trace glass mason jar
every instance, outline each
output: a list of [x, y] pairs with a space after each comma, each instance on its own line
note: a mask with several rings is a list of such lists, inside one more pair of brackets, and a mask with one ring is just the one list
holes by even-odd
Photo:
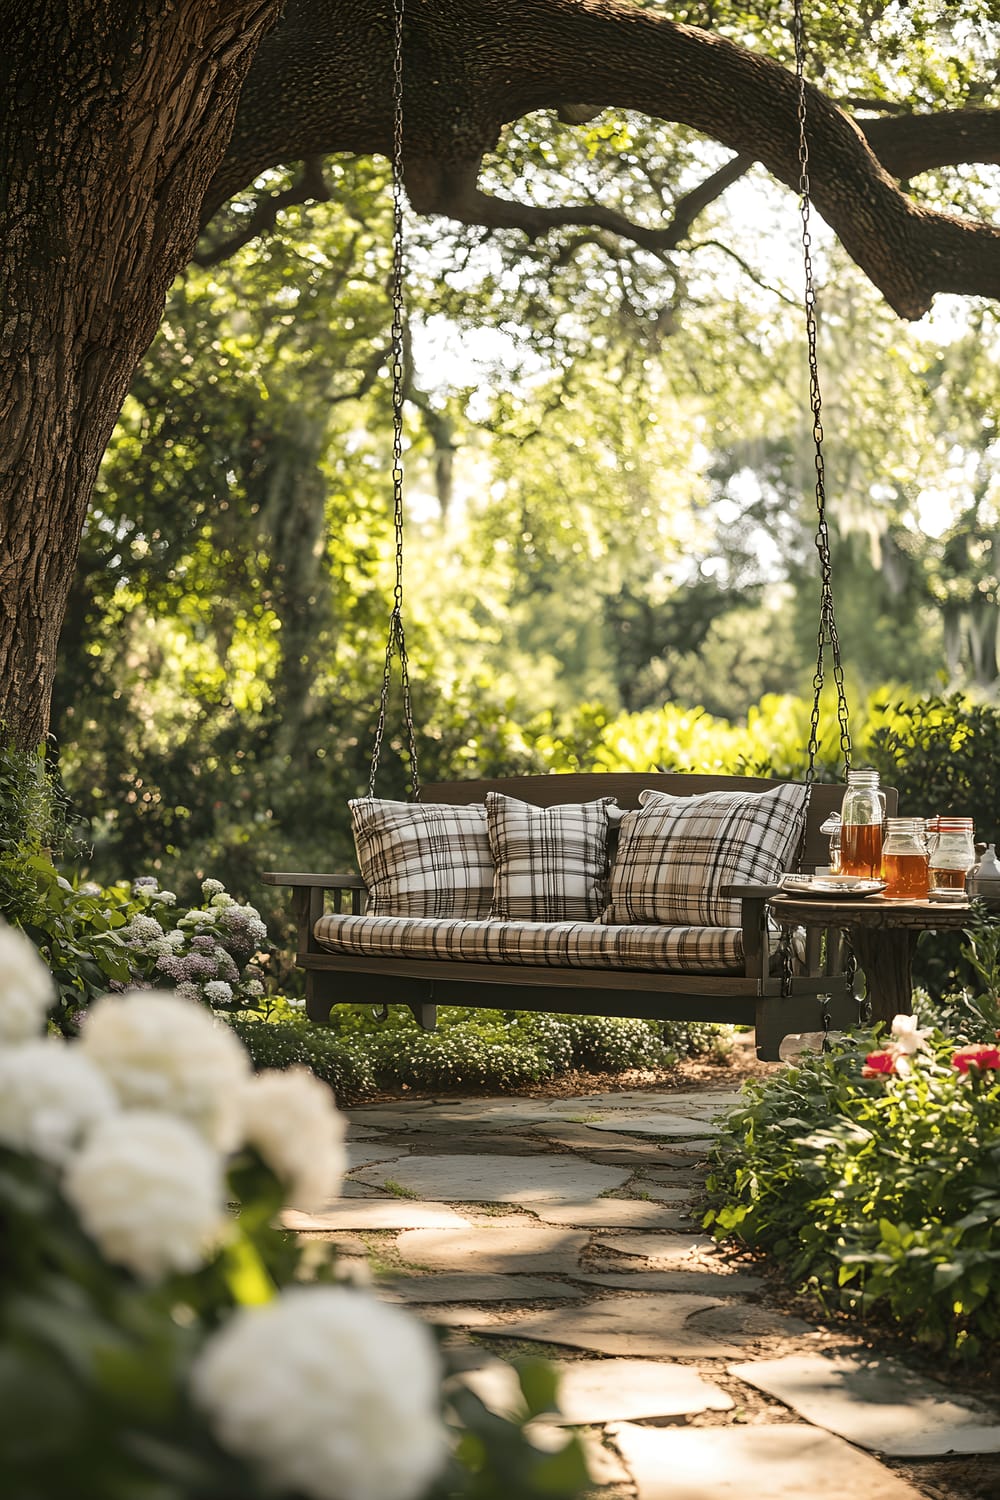
[[967, 876], [975, 866], [974, 825], [972, 818], [942, 816], [928, 821], [930, 843], [929, 858], [929, 884], [931, 893], [955, 896], [965, 893]]
[[882, 850], [882, 875], [886, 883], [882, 896], [895, 900], [915, 900], [926, 899], [929, 893], [928, 855], [925, 841], [923, 820], [918, 818], [888, 818]]
[[841, 810], [841, 841], [840, 870], [842, 874], [870, 878], [881, 878], [882, 840], [885, 801], [883, 793], [879, 789], [879, 773], [874, 770], [848, 771], [846, 789]]

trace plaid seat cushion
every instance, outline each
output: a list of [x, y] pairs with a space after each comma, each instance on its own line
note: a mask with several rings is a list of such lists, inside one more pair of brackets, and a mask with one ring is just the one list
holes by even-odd
[[495, 869], [490, 916], [502, 920], [534, 920], [543, 922], [588, 921], [598, 917], [607, 899], [609, 810], [616, 802], [612, 796], [581, 804], [565, 804], [542, 808], [493, 791], [485, 796], [489, 835]]
[[542, 923], [338, 915], [320, 917], [313, 930], [317, 941], [331, 952], [368, 957], [379, 956], [453, 960], [496, 964], [713, 974], [743, 972], [742, 934], [739, 928], [644, 925], [609, 926], [583, 922]]
[[740, 901], [720, 895], [721, 889], [729, 883], [770, 883], [786, 870], [793, 859], [805, 818], [807, 787], [783, 783], [765, 792], [722, 791], [681, 798], [649, 790], [640, 795], [640, 809], [626, 813], [621, 822], [618, 846], [609, 881], [609, 902], [600, 920], [609, 924], [658, 922], [683, 925], [732, 927], [740, 921]]
[[488, 915], [493, 887], [493, 866], [484, 807], [441, 804], [417, 804], [362, 797], [349, 802], [359, 869], [369, 893], [369, 913], [379, 916], [478, 918]]

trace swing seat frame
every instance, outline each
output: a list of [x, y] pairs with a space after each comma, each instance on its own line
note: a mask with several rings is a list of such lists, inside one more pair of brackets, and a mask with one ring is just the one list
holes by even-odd
[[[773, 973], [767, 907], [778, 886], [731, 886], [723, 893], [740, 899], [744, 972], [697, 974], [604, 967], [583, 969], [377, 954], [339, 954], [324, 948], [314, 936], [315, 923], [328, 911], [363, 916], [366, 905], [365, 884], [357, 873], [265, 872], [264, 884], [289, 888], [297, 935], [296, 965], [305, 972], [306, 1010], [312, 1022], [327, 1024], [333, 1004], [407, 1005], [425, 1030], [435, 1027], [437, 1005], [665, 1020], [702, 1021], [755, 1026], [758, 1057], [777, 1061], [781, 1042], [789, 1034], [844, 1028], [857, 1024], [859, 1016], [839, 930], [810, 927], [790, 975]], [[769, 779], [687, 773], [573, 773], [426, 784], [423, 789], [425, 801], [467, 805], [481, 803], [492, 790], [544, 807], [612, 795], [623, 809], [637, 808], [640, 790], [653, 789], [679, 797], [728, 790], [764, 792], [780, 784]], [[810, 793], [800, 866], [807, 873], [827, 861], [829, 845], [819, 826], [841, 803], [843, 787], [816, 783]], [[894, 815], [897, 799], [895, 788], [885, 788], [887, 815]]]

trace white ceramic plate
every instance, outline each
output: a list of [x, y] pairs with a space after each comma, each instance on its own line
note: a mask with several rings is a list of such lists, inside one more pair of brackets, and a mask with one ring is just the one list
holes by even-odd
[[841, 875], [806, 876], [798, 875], [785, 875], [782, 880], [782, 890], [791, 896], [833, 900], [849, 897], [863, 897], [880, 893], [887, 883], [879, 879], [869, 879], [861, 877]]

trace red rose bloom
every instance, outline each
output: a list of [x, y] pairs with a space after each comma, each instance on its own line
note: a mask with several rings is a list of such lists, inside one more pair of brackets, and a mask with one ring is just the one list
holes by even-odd
[[870, 1078], [894, 1074], [896, 1059], [895, 1054], [889, 1051], [880, 1051], [869, 1054], [866, 1058], [862, 1070], [862, 1077]]
[[960, 1073], [967, 1074], [971, 1065], [975, 1065], [979, 1070], [1000, 1069], [1000, 1048], [982, 1045], [973, 1046], [957, 1049], [953, 1055], [952, 1064]]

